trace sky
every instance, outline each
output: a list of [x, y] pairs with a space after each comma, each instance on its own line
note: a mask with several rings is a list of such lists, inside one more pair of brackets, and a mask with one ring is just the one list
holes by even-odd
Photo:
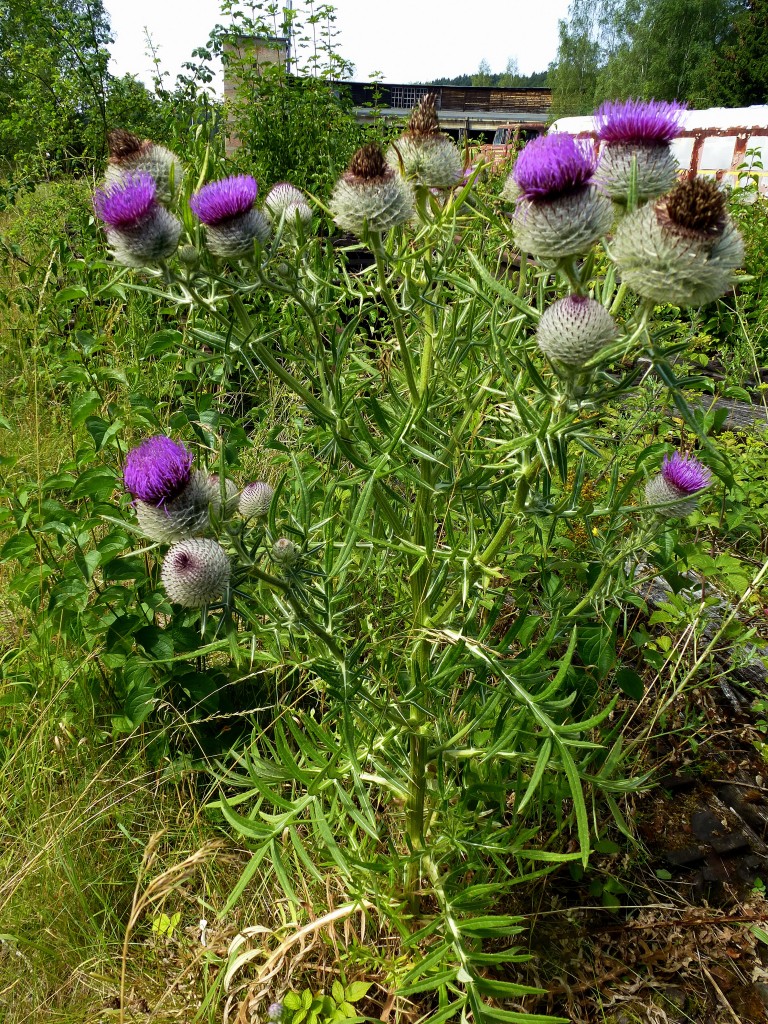
[[[374, 72], [382, 72], [384, 81], [397, 82], [421, 81], [475, 72], [483, 59], [487, 60], [493, 72], [503, 72], [510, 57], [515, 58], [522, 73], [544, 70], [557, 54], [558, 20], [566, 15], [569, 0], [334, 0], [339, 53], [356, 65], [354, 80], [365, 80]], [[147, 53], [145, 29], [149, 31], [164, 69], [171, 73], [170, 84], [194, 48], [206, 43], [210, 31], [216, 23], [228, 24], [220, 14], [219, 0], [104, 0], [115, 38], [111, 70], [118, 75], [131, 72], [151, 86], [151, 61]]]

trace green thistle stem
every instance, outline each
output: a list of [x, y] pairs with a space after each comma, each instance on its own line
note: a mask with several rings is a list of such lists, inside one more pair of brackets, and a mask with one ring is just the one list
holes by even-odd
[[416, 408], [419, 404], [419, 391], [416, 381], [410, 354], [402, 324], [401, 312], [395, 301], [388, 283], [384, 257], [383, 241], [380, 232], [371, 232], [369, 239], [370, 244], [375, 257], [380, 293], [391, 316], [401, 356], [404, 371], [411, 399]]

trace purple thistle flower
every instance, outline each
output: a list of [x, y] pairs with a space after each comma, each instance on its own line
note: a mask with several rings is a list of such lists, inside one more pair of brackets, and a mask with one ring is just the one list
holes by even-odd
[[156, 185], [154, 179], [147, 172], [140, 172], [133, 175], [126, 175], [122, 181], [102, 189], [97, 189], [94, 195], [94, 208], [98, 217], [113, 229], [124, 230], [136, 227], [152, 210], [156, 202]]
[[182, 444], [177, 444], [165, 435], [159, 435], [146, 440], [128, 453], [124, 469], [124, 481], [127, 491], [135, 498], [153, 506], [158, 507], [178, 496], [187, 486], [191, 478], [193, 457]]
[[599, 139], [609, 144], [618, 143], [641, 145], [666, 145], [679, 135], [682, 127], [682, 116], [687, 107], [684, 103], [651, 100], [647, 101], [631, 99], [623, 102], [611, 101], [603, 103], [595, 113], [595, 124]]
[[566, 132], [538, 137], [527, 144], [518, 157], [513, 173], [514, 180], [523, 196], [532, 199], [553, 199], [577, 192], [590, 181], [596, 168], [597, 158], [589, 142], [580, 141]]
[[686, 495], [691, 495], [709, 486], [712, 478], [711, 472], [693, 455], [685, 455], [675, 452], [671, 458], [665, 455], [663, 460], [661, 474], [666, 482]]
[[268, 1008], [267, 1012], [268, 1020], [275, 1022], [280, 1020], [284, 1011], [283, 1003], [278, 1001], [279, 1002], [273, 1002]]
[[209, 226], [215, 226], [248, 213], [251, 209], [257, 196], [258, 188], [256, 180], [251, 175], [236, 175], [204, 186], [190, 198], [189, 205], [200, 221]]

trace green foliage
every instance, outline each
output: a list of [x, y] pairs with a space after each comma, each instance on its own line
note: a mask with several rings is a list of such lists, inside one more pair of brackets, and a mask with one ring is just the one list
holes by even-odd
[[[334, 51], [333, 6], [309, 4], [307, 12], [283, 10], [284, 21], [279, 22], [271, 4], [261, 3], [250, 6], [247, 13], [237, 3], [227, 3], [223, 8], [233, 19], [233, 29], [215, 33], [211, 41], [211, 50], [220, 54], [235, 93], [228, 102], [228, 132], [240, 142], [235, 160], [255, 176], [263, 188], [285, 179], [316, 194], [326, 194], [355, 149], [362, 144], [364, 129], [356, 123], [348, 98], [339, 82], [352, 68]], [[293, 44], [291, 69], [281, 57], [281, 40], [290, 33]], [[257, 38], [268, 52], [271, 45], [274, 52], [258, 62], [253, 55], [252, 40]], [[234, 36], [235, 46], [227, 45]]]
[[333, 983], [329, 996], [322, 991], [314, 992], [310, 987], [299, 992], [288, 991], [283, 998], [282, 1005], [281, 1024], [335, 1024], [346, 1021], [356, 1024], [367, 1019], [358, 1015], [354, 1004], [363, 999], [370, 988], [370, 984], [363, 982], [353, 982], [346, 986], [336, 979]]
[[[748, 64], [756, 84], [760, 81], [759, 47], [753, 32], [757, 27], [747, 15], [748, 0], [599, 0], [571, 0], [567, 18], [560, 22], [560, 41], [557, 59], [549, 72], [553, 91], [553, 117], [590, 113], [602, 100], [627, 98], [685, 100], [693, 107], [713, 105], [728, 95], [728, 102], [736, 105], [739, 88], [734, 80], [737, 74], [752, 80], [745, 70]], [[734, 35], [748, 34], [755, 53], [740, 48], [737, 66], [728, 56], [735, 48]], [[745, 84], [740, 94], [748, 95]]]
[[3, 87], [4, 101], [0, 118], [0, 156], [7, 161], [38, 159], [40, 165], [53, 169], [77, 157], [103, 155], [107, 123], [107, 99], [109, 23], [101, 0], [54, 0], [44, 3], [39, 0], [5, 0], [0, 8], [0, 79]]
[[744, 0], [737, 5], [726, 42], [713, 56], [710, 69], [711, 81], [711, 94], [716, 101], [727, 106], [745, 106], [764, 103], [768, 94], [768, 3], [764, 0]]

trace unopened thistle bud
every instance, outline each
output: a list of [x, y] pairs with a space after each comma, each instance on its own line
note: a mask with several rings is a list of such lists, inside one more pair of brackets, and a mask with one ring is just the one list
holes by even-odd
[[559, 258], [583, 253], [612, 227], [613, 215], [611, 203], [591, 182], [597, 159], [588, 143], [581, 142], [566, 133], [536, 138], [523, 149], [512, 172], [512, 183], [505, 187], [506, 197], [517, 196], [513, 218], [515, 237], [521, 249], [543, 258]]
[[133, 175], [125, 175], [121, 180], [96, 191], [94, 197], [94, 210], [106, 226], [107, 237], [116, 260], [126, 266], [140, 267], [166, 259], [177, 249], [182, 224], [156, 200], [156, 186], [153, 178], [144, 171]]
[[430, 188], [450, 188], [462, 182], [464, 169], [461, 154], [451, 139], [440, 131], [436, 110], [436, 96], [430, 93], [423, 97], [411, 117], [408, 129], [387, 151], [387, 162], [395, 170], [402, 170], [405, 177], [420, 185]]
[[408, 222], [414, 213], [412, 192], [407, 183], [389, 167], [379, 146], [375, 144], [368, 144], [356, 152], [347, 170], [335, 186], [330, 202], [330, 208], [337, 226], [360, 237], [368, 230], [372, 232], [385, 232], [393, 227]]
[[262, 481], [257, 481], [247, 484], [239, 495], [239, 512], [244, 518], [259, 517], [266, 515], [269, 510], [274, 493], [274, 489], [267, 483]]
[[270, 190], [265, 200], [265, 209], [275, 222], [282, 218], [286, 227], [295, 227], [297, 222], [306, 225], [312, 222], [312, 211], [303, 192], [288, 182], [281, 182], [274, 185]]
[[287, 538], [282, 537], [274, 542], [271, 553], [274, 561], [282, 566], [287, 568], [296, 564], [301, 559], [301, 550], [294, 542]]
[[570, 295], [555, 302], [547, 308], [541, 317], [537, 329], [537, 337], [539, 348], [548, 358], [562, 363], [571, 368], [580, 368], [606, 345], [615, 339], [617, 332], [616, 324], [603, 305], [591, 298], [575, 295]]
[[661, 515], [669, 517], [686, 516], [695, 509], [700, 493], [711, 484], [711, 472], [693, 455], [685, 456], [675, 452], [671, 458], [665, 455], [660, 473], [648, 481], [645, 490], [646, 502], [650, 505], [659, 506], [656, 511]]
[[[210, 505], [218, 515], [222, 515], [222, 500], [221, 481], [218, 474], [210, 474], [207, 478]], [[224, 482], [225, 493], [224, 510], [224, 515], [230, 515], [238, 508], [239, 496], [239, 490], [233, 480], [226, 478]]]
[[673, 186], [677, 177], [678, 165], [670, 146], [671, 141], [679, 135], [685, 106], [675, 102], [629, 100], [625, 102], [606, 102], [594, 113], [598, 136], [604, 143], [595, 179], [615, 201], [626, 204], [631, 184], [633, 160], [636, 165], [637, 198], [642, 202], [661, 195]]
[[195, 608], [216, 602], [221, 598], [230, 578], [230, 561], [224, 549], [214, 539], [192, 538], [173, 545], [166, 555], [162, 565], [161, 578], [169, 598], [172, 602], [187, 608]]
[[190, 198], [189, 205], [194, 213], [207, 229], [207, 246], [213, 254], [225, 258], [245, 257], [252, 254], [255, 242], [262, 246], [272, 231], [269, 221], [263, 212], [253, 207], [259, 187], [251, 175], [236, 175], [204, 186]]
[[155, 181], [158, 199], [164, 203], [169, 203], [178, 189], [182, 178], [182, 166], [178, 157], [169, 150], [148, 140], [141, 140], [130, 132], [119, 129], [109, 133], [108, 140], [110, 155], [109, 161], [105, 174], [107, 185], [119, 182], [127, 175], [133, 175], [141, 172], [148, 173]]
[[693, 178], [681, 182], [667, 195], [655, 203], [650, 203], [626, 216], [618, 226], [611, 248], [611, 253], [623, 282], [640, 295], [658, 303], [669, 303], [680, 306], [701, 306], [721, 296], [732, 287], [734, 272], [742, 265], [744, 252], [741, 236], [726, 212], [724, 196], [715, 183], [704, 178]]

